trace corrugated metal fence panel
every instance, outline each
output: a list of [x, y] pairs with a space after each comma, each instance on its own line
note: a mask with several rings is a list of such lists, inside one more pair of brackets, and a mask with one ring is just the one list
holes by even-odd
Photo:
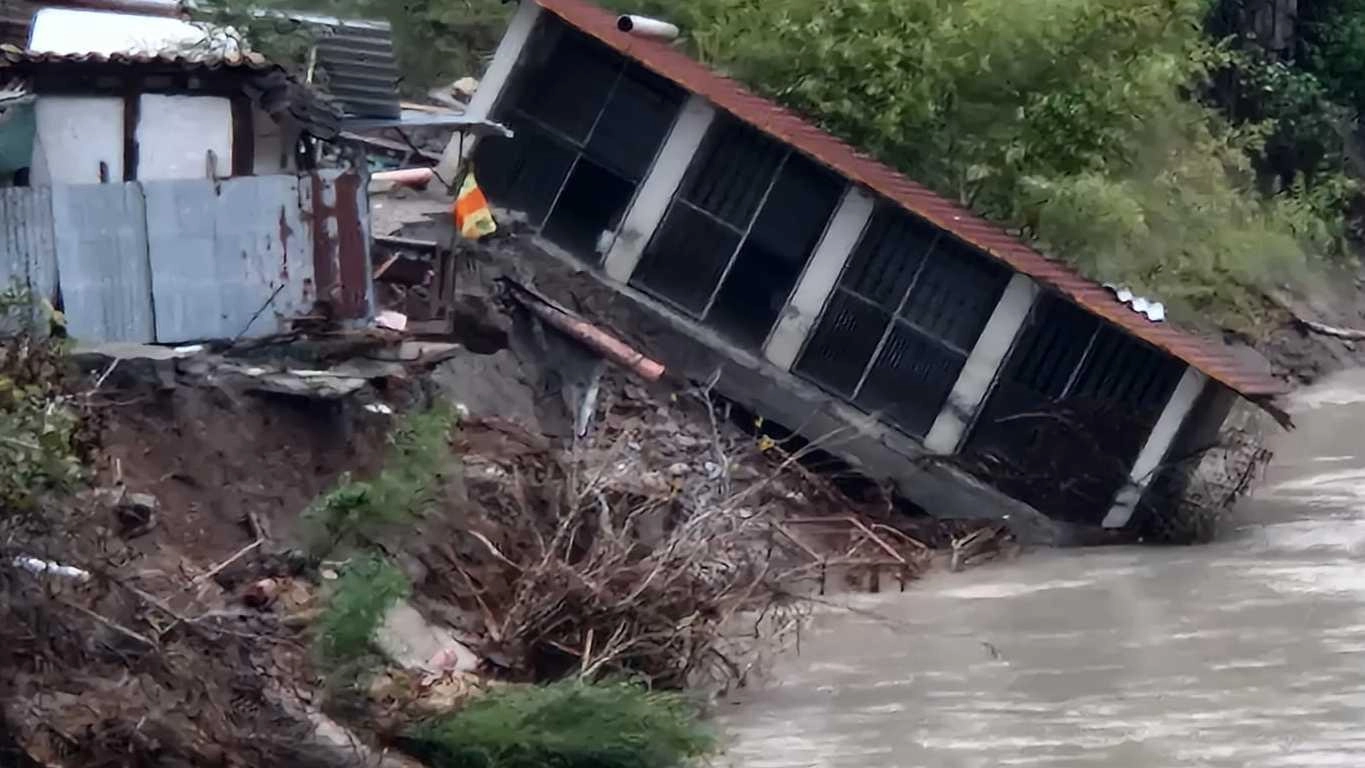
[[215, 182], [204, 180], [147, 183], [146, 188], [152, 282], [159, 343], [175, 343], [206, 339], [262, 336], [288, 330], [288, 319], [309, 313], [312, 302], [313, 266], [311, 255], [311, 233], [303, 226], [299, 204], [299, 181], [294, 176], [261, 176]]
[[303, 176], [299, 196], [303, 219], [309, 227], [312, 235], [316, 297], [335, 320], [364, 320], [370, 317], [373, 305], [372, 297], [373, 285], [369, 255], [369, 206], [366, 186], [359, 174], [353, 171], [325, 170]]
[[69, 335], [80, 341], [108, 341], [151, 342], [155, 339], [144, 198], [138, 183], [62, 186], [52, 187], [56, 251]]
[[29, 290], [35, 298], [51, 298], [55, 295], [56, 277], [56, 260], [51, 189], [45, 187], [0, 189], [0, 290], [6, 289], [17, 282]]

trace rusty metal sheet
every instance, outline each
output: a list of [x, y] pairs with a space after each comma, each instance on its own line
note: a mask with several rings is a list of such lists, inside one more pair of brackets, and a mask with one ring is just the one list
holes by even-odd
[[963, 241], [996, 258], [1111, 323], [1182, 360], [1244, 396], [1255, 399], [1285, 393], [1286, 384], [1260, 368], [1249, 366], [1223, 343], [1184, 332], [1166, 323], [1153, 323], [1118, 301], [1110, 291], [1046, 256], [963, 207], [939, 195], [819, 129], [795, 113], [754, 94], [736, 82], [714, 72], [668, 44], [617, 31], [616, 16], [588, 0], [535, 0], [540, 6], [571, 25], [724, 110], [903, 207]]
[[93, 343], [111, 341], [148, 343], [155, 340], [144, 199], [139, 183], [59, 186], [51, 188], [57, 260], [69, 334], [78, 341]]
[[178, 343], [207, 339], [264, 336], [289, 330], [290, 320], [311, 311], [313, 274], [311, 235], [301, 223], [297, 177], [280, 175], [238, 178], [220, 182], [205, 180], [148, 182], [144, 184], [157, 342]]
[[335, 320], [364, 320], [370, 317], [372, 310], [372, 285], [369, 249], [369, 210], [366, 186], [359, 173], [352, 171], [324, 170], [305, 175], [300, 186], [303, 220], [312, 235], [317, 300], [324, 314]]

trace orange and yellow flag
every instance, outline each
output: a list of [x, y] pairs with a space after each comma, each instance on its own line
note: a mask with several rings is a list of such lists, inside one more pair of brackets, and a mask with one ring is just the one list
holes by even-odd
[[453, 212], [457, 229], [464, 238], [471, 240], [478, 240], [495, 232], [497, 228], [486, 198], [479, 188], [471, 169], [465, 176], [455, 202]]

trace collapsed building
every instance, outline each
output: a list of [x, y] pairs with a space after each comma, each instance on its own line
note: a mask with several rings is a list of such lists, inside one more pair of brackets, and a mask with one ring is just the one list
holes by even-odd
[[[1163, 307], [1084, 278], [1010, 234], [698, 63], [665, 41], [623, 31], [618, 17], [586, 0], [522, 0], [468, 110], [512, 128], [514, 139], [484, 139], [471, 151], [452, 142], [443, 165], [450, 173], [467, 154], [490, 201], [521, 216], [534, 235], [537, 269], [567, 271], [578, 280], [573, 299], [590, 285], [609, 293], [621, 326], [682, 375], [705, 382], [738, 403], [787, 426], [874, 477], [891, 479], [903, 497], [939, 515], [1040, 511], [1055, 520], [1114, 529], [1139, 527], [1174, 503], [1223, 506], [1244, 491], [1264, 453], [1254, 444], [1225, 452], [1214, 468], [1203, 458], [1238, 400], [1268, 408], [1286, 388], [1252, 352], [1186, 333], [1165, 322]], [[1218, 472], [1213, 497], [1191, 499], [1199, 473]]]

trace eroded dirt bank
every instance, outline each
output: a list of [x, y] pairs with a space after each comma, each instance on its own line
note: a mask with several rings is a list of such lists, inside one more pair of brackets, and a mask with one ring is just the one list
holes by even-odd
[[[514, 312], [477, 328], [473, 345], [416, 341], [377, 331], [285, 339], [181, 353], [122, 349], [77, 356], [86, 373], [78, 387], [100, 436], [91, 488], [54, 506], [6, 542], [42, 567], [0, 569], [6, 628], [0, 632], [7, 759], [22, 765], [410, 765], [396, 750], [409, 723], [451, 707], [497, 680], [542, 680], [576, 672], [634, 671], [664, 685], [744, 685], [760, 662], [753, 626], [735, 633], [735, 615], [752, 612], [766, 623], [762, 638], [778, 640], [795, 630], [806, 610], [802, 595], [845, 590], [894, 590], [942, 561], [956, 539], [960, 566], [1010, 553], [1008, 535], [990, 524], [905, 518], [874, 484], [834, 484], [703, 390], [675, 384], [646, 386]], [[439, 466], [415, 513], [355, 528], [348, 545], [315, 549], [315, 511], [332, 490], [381, 478], [394, 468], [395, 434], [406, 417], [442, 402], [453, 404], [459, 427], [442, 434]], [[395, 565], [411, 589], [374, 640], [378, 673], [338, 683], [318, 652], [318, 622], [362, 546]]]

